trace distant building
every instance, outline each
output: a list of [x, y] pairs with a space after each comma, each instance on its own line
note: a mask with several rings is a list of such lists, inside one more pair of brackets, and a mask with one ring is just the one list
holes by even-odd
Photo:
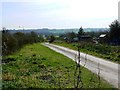
[[102, 34], [98, 37], [100, 38], [104, 38], [106, 35], [107, 34]]
[[105, 34], [101, 34], [98, 39], [99, 43], [106, 43], [107, 41], [107, 35]]
[[80, 37], [80, 41], [84, 41], [91, 42], [92, 41], [92, 37], [89, 35], [83, 35]]
[[77, 38], [73, 38], [74, 42], [78, 42], [78, 38], [76, 37]]
[[57, 38], [59, 38], [59, 36], [54, 36]]
[[41, 36], [45, 39], [46, 39], [48, 38], [44, 35]]
[[[92, 42], [92, 37], [89, 35], [83, 35], [80, 37], [80, 41], [86, 41], [84, 42], [88, 41], [86, 42]], [[78, 42], [79, 41], [78, 37], [75, 37], [71, 39], [71, 38], [64, 37], [64, 40], [67, 42]]]

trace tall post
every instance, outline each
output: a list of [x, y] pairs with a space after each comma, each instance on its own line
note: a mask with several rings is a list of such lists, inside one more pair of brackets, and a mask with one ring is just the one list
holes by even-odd
[[[120, 88], [120, 65], [118, 65], [118, 88]], [[120, 23], [120, 0], [118, 3], [118, 20]]]
[[120, 0], [118, 3], [118, 20], [120, 23]]

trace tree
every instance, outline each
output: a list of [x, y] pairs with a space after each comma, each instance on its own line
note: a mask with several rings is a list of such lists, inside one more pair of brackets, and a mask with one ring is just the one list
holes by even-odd
[[76, 34], [73, 32], [68, 32], [70, 33], [66, 33], [66, 37], [69, 42], [73, 42], [75, 37], [76, 37]]
[[44, 40], [43, 36], [42, 35], [38, 35], [37, 42], [43, 42]]
[[37, 33], [36, 33], [32, 31], [30, 34], [31, 34], [30, 37], [31, 35], [31, 39], [32, 43], [36, 43], [38, 38], [38, 37]]
[[11, 54], [19, 49], [25, 45], [28, 44], [36, 43], [44, 40], [42, 36], [38, 35], [34, 32], [28, 33], [17, 32], [12, 34], [13, 33], [8, 32], [10, 31], [5, 29], [7, 28], [3, 28], [2, 33], [2, 55], [5, 56]]
[[14, 52], [15, 50], [16, 52], [17, 44], [17, 40], [14, 36], [10, 34], [8, 37], [8, 39], [6, 43], [7, 47], [8, 54], [10, 54]]
[[55, 36], [53, 35], [51, 35], [49, 39], [49, 43], [51, 43], [55, 41]]
[[3, 29], [2, 34], [2, 54], [3, 56], [6, 55], [13, 53], [16, 49], [17, 45], [17, 39], [10, 33], [8, 33], [10, 32]]
[[18, 43], [17, 42], [18, 46], [17, 44], [18, 48], [19, 48], [23, 46], [25, 44], [24, 39], [25, 34], [21, 32], [17, 32], [13, 34], [15, 38], [16, 38]]
[[109, 25], [110, 29], [109, 36], [110, 34], [110, 41], [111, 41], [116, 44], [120, 44], [120, 22], [119, 22], [116, 20], [114, 21]]
[[84, 36], [84, 31], [82, 27], [83, 26], [81, 26], [78, 32], [78, 40], [80, 40], [80, 38], [83, 34]]
[[112, 25], [109, 25], [110, 29], [110, 38], [120, 38], [120, 24], [116, 19], [115, 21], [110, 24]]

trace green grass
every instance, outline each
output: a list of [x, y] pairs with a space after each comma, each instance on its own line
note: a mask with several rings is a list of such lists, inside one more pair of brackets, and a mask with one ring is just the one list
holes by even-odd
[[[75, 62], [68, 58], [64, 56], [63, 55], [51, 50], [48, 48], [44, 46], [39, 43], [35, 44], [26, 46], [16, 53], [7, 57], [8, 58], [2, 58], [4, 59], [2, 60], [7, 62], [2, 65], [3, 72], [2, 73], [2, 87], [5, 88], [74, 88], [74, 80], [75, 64], [76, 66]], [[98, 76], [92, 73], [88, 70], [82, 67], [81, 73], [81, 77], [83, 84], [83, 88], [98, 88]], [[109, 84], [104, 80], [101, 77], [100, 82], [100, 88], [113, 88], [113, 86]]]
[[[83, 42], [79, 44], [82, 46], [80, 48], [81, 52], [85, 52], [85, 53], [93, 55], [98, 57], [103, 58], [110, 61], [118, 63], [120, 63], [120, 46], [115, 46], [105, 45], [99, 44], [95, 44]], [[78, 43], [72, 43], [60, 42], [62, 43], [57, 42], [55, 43], [54, 44], [66, 47], [72, 49], [77, 50]]]

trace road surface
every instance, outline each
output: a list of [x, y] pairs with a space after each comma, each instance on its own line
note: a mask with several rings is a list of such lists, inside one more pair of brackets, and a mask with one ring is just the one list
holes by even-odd
[[[100, 69], [100, 77], [101, 77], [107, 81], [107, 82], [111, 83], [114, 87], [118, 88], [118, 87], [120, 88], [118, 84], [119, 81], [118, 76], [119, 76], [118, 71], [119, 70], [118, 67], [119, 64], [108, 61], [94, 56], [90, 55], [80, 52], [81, 61], [80, 64], [94, 73], [98, 74], [98, 73]], [[62, 54], [70, 58], [75, 61], [77, 61], [77, 58], [78, 52], [74, 50], [70, 49], [60, 46], [47, 43], [44, 43], [43, 45], [48, 47], [53, 50]], [[85, 58], [86, 56], [87, 60]]]

